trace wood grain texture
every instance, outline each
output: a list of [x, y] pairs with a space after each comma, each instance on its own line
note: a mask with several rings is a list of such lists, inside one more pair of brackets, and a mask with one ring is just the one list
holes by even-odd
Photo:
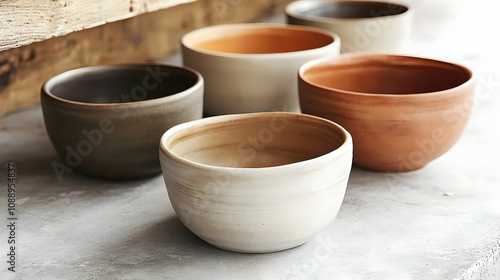
[[195, 1], [193, 0], [85, 0], [39, 0], [35, 1], [27, 0], [7, 0], [5, 1], [0, 1], [0, 51], [27, 45], [31, 43], [43, 40], [81, 30], [132, 17], [141, 14], [155, 11], [183, 3]]
[[57, 74], [73, 68], [93, 65], [119, 63], [136, 63], [160, 59], [180, 47], [180, 38], [187, 32], [200, 27], [224, 23], [245, 22], [250, 21], [269, 12], [275, 8], [277, 3], [283, 1], [263, 0], [199, 0], [154, 12], [80, 31], [38, 42], [29, 45], [0, 52], [0, 116], [15, 109], [39, 103], [40, 86], [48, 79]]

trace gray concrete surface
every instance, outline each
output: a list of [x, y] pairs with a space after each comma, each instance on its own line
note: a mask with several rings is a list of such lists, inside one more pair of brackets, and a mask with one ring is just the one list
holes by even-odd
[[[421, 170], [403, 174], [377, 173], [353, 168], [342, 208], [334, 222], [309, 242], [297, 248], [272, 254], [239, 254], [216, 249], [197, 238], [184, 227], [173, 212], [161, 176], [138, 181], [106, 181], [89, 178], [74, 172], [64, 175], [61, 183], [55, 175], [50, 163], [59, 160], [46, 134], [40, 107], [34, 107], [10, 114], [0, 120], [0, 263], [0, 279], [500, 279], [500, 124], [500, 77], [497, 32], [494, 27], [499, 27], [494, 1], [464, 2], [454, 13], [438, 16], [417, 13], [415, 33], [409, 53], [450, 60], [470, 66], [475, 72], [478, 83], [474, 108], [470, 122], [462, 138], [450, 151]], [[16, 164], [16, 273], [8, 271], [8, 256], [7, 169], [8, 161]], [[181, 62], [177, 55], [165, 60], [174, 64]]]

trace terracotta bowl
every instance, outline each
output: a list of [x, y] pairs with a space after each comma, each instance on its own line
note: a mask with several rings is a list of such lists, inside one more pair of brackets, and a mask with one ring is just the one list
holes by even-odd
[[299, 112], [298, 95], [296, 86], [297, 80], [296, 74], [300, 65], [309, 60], [329, 55], [335, 55], [339, 53], [340, 45], [340, 39], [335, 35], [329, 32], [309, 27], [296, 27], [274, 24], [249, 23], [240, 24], [221, 25], [199, 29], [186, 34], [182, 39], [182, 53], [184, 65], [191, 67], [201, 73], [205, 80], [205, 89], [204, 110], [207, 115], [269, 111], [284, 111]]
[[459, 138], [465, 127], [471, 110], [474, 87], [473, 73], [465, 67], [452, 63], [419, 57], [375, 54], [345, 54], [334, 58], [314, 60], [303, 65], [299, 71], [299, 91], [301, 108], [304, 113], [315, 115], [329, 119], [340, 124], [352, 134], [354, 146], [354, 163], [358, 166], [377, 171], [397, 172], [415, 170], [421, 168], [450, 149]]
[[158, 157], [158, 143], [163, 133], [172, 126], [202, 117], [203, 80], [200, 74], [191, 69], [171, 66], [151, 64], [144, 65], [96, 66], [71, 70], [53, 77], [44, 84], [41, 91], [41, 101], [46, 128], [52, 142], [61, 159], [51, 164], [60, 181], [64, 174], [74, 169], [88, 175], [112, 178], [132, 178], [148, 176], [161, 173]]
[[168, 130], [163, 136], [160, 143], [160, 160], [169, 197], [176, 213], [185, 226], [202, 239], [214, 246], [231, 251], [257, 253], [272, 252], [288, 249], [302, 244], [324, 228], [333, 220], [339, 210], [345, 193], [352, 162], [352, 144], [350, 135], [345, 129], [328, 120], [307, 115], [283, 112], [270, 112], [212, 117], [179, 125]]
[[388, 2], [368, 1], [346, 1], [324, 0], [303, 0], [293, 2], [286, 7], [285, 11], [288, 23], [292, 24], [319, 27], [338, 34], [342, 41], [341, 53], [352, 52], [373, 52], [396, 53], [404, 51], [408, 43], [411, 34], [412, 10], [405, 5]]

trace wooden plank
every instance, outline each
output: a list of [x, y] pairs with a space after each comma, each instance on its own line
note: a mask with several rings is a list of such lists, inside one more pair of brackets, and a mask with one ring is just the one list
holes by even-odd
[[0, 53], [0, 116], [15, 109], [38, 103], [40, 88], [44, 81], [57, 74], [73, 68], [93, 65], [117, 63], [132, 63], [148, 61], [162, 58], [180, 47], [180, 39], [186, 32], [201, 27], [215, 24], [251, 21], [275, 8], [277, 3], [283, 1], [263, 0], [201, 0], [189, 3], [119, 21], [57, 37], [18, 48], [8, 50]]
[[194, 1], [194, 0], [86, 0], [39, 0], [35, 1], [29, 0], [5, 0], [0, 2], [0, 51], [27, 45], [34, 42], [40, 41], [54, 37], [120, 20], [136, 16], [145, 13], [155, 11], [183, 3]]

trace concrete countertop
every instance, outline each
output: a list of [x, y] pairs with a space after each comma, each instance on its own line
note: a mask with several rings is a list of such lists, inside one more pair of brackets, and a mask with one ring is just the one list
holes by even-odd
[[[460, 2], [461, 6], [450, 15], [428, 18], [418, 13], [415, 20], [417, 25], [409, 53], [454, 61], [470, 67], [476, 74], [477, 86], [474, 110], [464, 135], [450, 151], [421, 170], [402, 174], [373, 172], [353, 168], [344, 202], [336, 219], [323, 231], [306, 244], [290, 250], [269, 254], [244, 254], [228, 252], [212, 247], [198, 238], [183, 226], [173, 211], [161, 176], [138, 181], [106, 181], [89, 178], [74, 172], [65, 175], [60, 183], [50, 164], [59, 159], [46, 134], [40, 106], [12, 113], [0, 120], [0, 220], [0, 279], [500, 279], [500, 147], [498, 140], [500, 136], [500, 73], [494, 27], [500, 26], [494, 14], [494, 2], [484, 0], [472, 3]], [[16, 273], [8, 271], [9, 237], [7, 203], [7, 166], [10, 161], [16, 165]], [[180, 62], [177, 54], [165, 61], [175, 64]]]

